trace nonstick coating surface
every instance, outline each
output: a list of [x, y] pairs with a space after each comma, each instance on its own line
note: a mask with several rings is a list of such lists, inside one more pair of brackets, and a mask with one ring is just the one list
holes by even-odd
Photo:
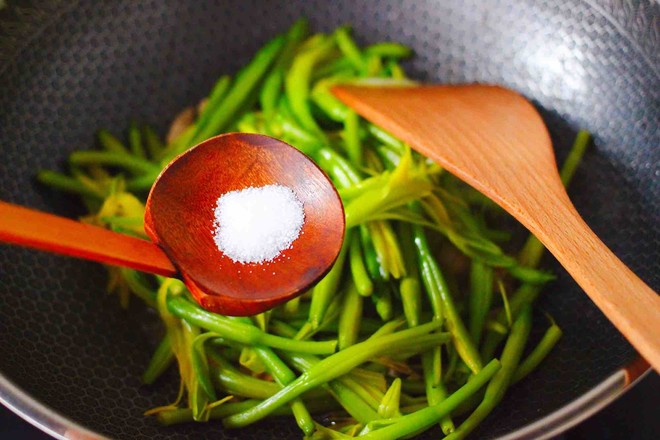
[[[269, 38], [303, 15], [310, 18], [314, 29], [328, 30], [345, 23], [353, 24], [359, 41], [397, 40], [412, 46], [418, 55], [406, 66], [414, 78], [445, 83], [488, 82], [513, 87], [537, 103], [552, 133], [559, 161], [564, 157], [578, 127], [593, 131], [596, 142], [576, 176], [570, 192], [579, 211], [613, 251], [656, 290], [660, 287], [659, 254], [660, 203], [659, 62], [658, 44], [660, 7], [657, 3], [628, 1], [462, 1], [244, 1], [193, 2], [155, 1], [80, 2], [21, 8], [19, 15], [5, 12], [2, 33], [11, 36], [0, 44], [0, 199], [66, 215], [82, 213], [75, 201], [35, 184], [34, 175], [39, 168], [60, 168], [71, 150], [93, 146], [95, 129], [102, 127], [121, 133], [131, 116], [154, 124], [162, 130], [177, 111], [205, 95], [219, 74], [235, 72]], [[300, 438], [299, 432], [292, 422], [272, 422], [242, 431], [224, 431], [218, 423], [164, 428], [140, 414], [146, 409], [172, 401], [177, 391], [174, 373], [154, 387], [141, 386], [139, 377], [149, 358], [159, 331], [158, 321], [135, 301], [129, 311], [121, 310], [115, 297], [104, 294], [106, 274], [100, 265], [0, 245], [0, 372], [35, 398], [69, 418], [106, 436], [125, 439], [168, 438]], [[512, 391], [474, 437], [488, 438], [506, 434], [569, 403], [636, 357], [632, 349], [553, 259], [545, 262], [560, 275], [546, 291], [538, 307], [554, 316], [566, 334], [546, 363]], [[546, 325], [541, 315], [535, 321], [540, 330]]]

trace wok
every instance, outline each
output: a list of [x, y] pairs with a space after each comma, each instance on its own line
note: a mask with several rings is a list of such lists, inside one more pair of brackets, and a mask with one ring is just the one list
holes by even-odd
[[[384, 1], [245, 1], [192, 2], [154, 0], [102, 2], [29, 2], [0, 11], [0, 199], [71, 217], [83, 213], [77, 202], [34, 183], [35, 170], [61, 167], [70, 151], [92, 145], [95, 130], [101, 126], [120, 133], [133, 116], [165, 130], [168, 121], [182, 108], [203, 98], [219, 74], [236, 72], [266, 40], [302, 16], [310, 17], [313, 28], [326, 31], [345, 23], [353, 24], [358, 40], [364, 43], [390, 39], [411, 45], [417, 56], [406, 66], [412, 77], [427, 81], [449, 83], [479, 82], [498, 83], [519, 91], [534, 101], [549, 127], [560, 163], [579, 128], [587, 128], [596, 138], [569, 190], [578, 210], [606, 244], [654, 289], [660, 288], [659, 250], [660, 208], [660, 104], [659, 3], [651, 1], [610, 0]], [[36, 425], [61, 438], [85, 438], [96, 435], [124, 439], [159, 438], [300, 438], [292, 421], [267, 422], [242, 431], [225, 431], [218, 422], [165, 428], [141, 414], [144, 410], [172, 401], [178, 385], [173, 373], [153, 387], [142, 386], [139, 379], [160, 333], [158, 319], [134, 301], [128, 311], [120, 309], [114, 296], [105, 295], [106, 272], [97, 264], [0, 245], [0, 400]], [[511, 390], [502, 404], [474, 434], [474, 438], [540, 438], [561, 432], [614, 399], [647, 369], [635, 352], [554, 260], [544, 262], [559, 275], [557, 281], [547, 288], [538, 306], [556, 318], [565, 336], [541, 368]]]

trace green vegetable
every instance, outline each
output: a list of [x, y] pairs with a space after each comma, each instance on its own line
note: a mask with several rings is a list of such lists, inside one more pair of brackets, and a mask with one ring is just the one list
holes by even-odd
[[271, 396], [277, 392], [281, 387], [272, 381], [263, 380], [241, 372], [232, 365], [231, 361], [223, 357], [218, 353], [213, 351], [208, 355], [213, 362], [212, 367], [212, 377], [215, 382], [217, 387], [222, 389], [229, 394], [239, 394], [246, 398], [263, 399]]
[[182, 297], [172, 297], [167, 302], [167, 306], [170, 313], [177, 317], [207, 330], [217, 333], [226, 339], [249, 345], [262, 345], [274, 348], [312, 354], [328, 354], [335, 352], [336, 341], [315, 342], [311, 341], [300, 341], [278, 337], [264, 332], [253, 326], [232, 320], [226, 317], [206, 311], [199, 306]]
[[470, 334], [475, 344], [479, 344], [487, 315], [491, 308], [493, 297], [493, 269], [479, 261], [473, 261], [471, 265], [470, 278], [470, 320], [469, 324]]
[[224, 419], [224, 426], [229, 427], [239, 427], [248, 425], [265, 417], [279, 406], [288, 402], [305, 392], [313, 388], [345, 374], [373, 357], [407, 348], [412, 338], [416, 341], [414, 349], [419, 352], [448, 340], [447, 334], [429, 334], [439, 327], [439, 323], [429, 323], [411, 329], [405, 330], [388, 335], [370, 339], [364, 342], [351, 346], [346, 349], [324, 359], [299, 377], [275, 395], [256, 406], [242, 413], [234, 415]]
[[542, 339], [528, 356], [521, 362], [513, 376], [510, 382], [515, 383], [521, 380], [534, 370], [550, 352], [562, 336], [562, 331], [553, 321], [552, 324], [545, 333]]
[[340, 252], [334, 265], [326, 277], [320, 281], [314, 289], [313, 292], [309, 315], [309, 322], [314, 330], [319, 327], [331, 301], [339, 285], [343, 271], [343, 266], [348, 247], [350, 246], [350, 239], [346, 238]]
[[349, 30], [344, 27], [340, 27], [335, 33], [335, 39], [338, 46], [343, 55], [344, 55], [358, 72], [366, 71], [366, 65], [359, 48], [350, 35]]
[[357, 288], [354, 284], [350, 284], [344, 296], [344, 300], [339, 320], [338, 335], [338, 346], [339, 350], [343, 350], [356, 342], [359, 334], [360, 322], [362, 318], [363, 304], [363, 299], [357, 290]]
[[53, 171], [43, 170], [38, 173], [37, 178], [40, 182], [59, 190], [94, 198], [103, 199], [106, 195], [104, 191], [100, 189], [99, 185], [94, 184], [92, 185], [88, 184], [84, 181], [61, 174]]
[[[424, 376], [426, 397], [429, 406], [433, 406], [438, 404], [447, 398], [448, 393], [443, 382], [441, 367], [441, 352], [438, 347], [433, 350], [422, 354], [422, 363]], [[451, 418], [447, 415], [440, 420], [440, 425], [442, 430], [445, 435], [454, 431], [455, 427]]]
[[477, 373], [483, 366], [477, 349], [456, 309], [448, 287], [437, 263], [431, 254], [425, 234], [421, 227], [414, 226], [414, 239], [417, 250], [422, 278], [432, 305], [435, 320], [446, 320], [447, 328], [452, 335], [455, 348], [460, 356], [473, 373]]
[[[296, 376], [289, 368], [271, 349], [259, 346], [256, 350], [258, 355], [267, 366], [267, 369], [280, 385], [285, 386], [295, 380]], [[301, 399], [297, 398], [291, 402], [290, 407], [298, 425], [305, 435], [310, 435], [314, 429], [314, 423], [308, 410]]]
[[357, 167], [362, 166], [363, 159], [363, 155], [361, 141], [359, 133], [359, 116], [353, 111], [349, 111], [346, 116], [344, 123], [345, 130], [342, 134], [344, 139], [348, 156], [352, 163]]
[[[361, 385], [351, 383], [349, 377], [344, 377], [329, 382], [323, 386], [344, 409], [353, 417], [361, 423], [367, 423], [377, 418], [377, 415], [372, 406], [369, 406], [359, 394], [363, 391]], [[282, 354], [295, 368], [302, 372], [305, 372], [321, 361], [312, 355], [299, 354], [287, 352]], [[276, 332], [284, 336], [290, 337], [295, 334], [295, 330], [286, 324], [278, 322], [275, 329]]]
[[142, 377], [143, 383], [149, 385], [154, 383], [171, 364], [174, 359], [174, 354], [172, 350], [171, 342], [169, 336], [166, 335], [158, 346], [151, 359], [149, 364]]
[[382, 418], [389, 418], [394, 417], [400, 414], [399, 406], [401, 395], [401, 378], [396, 378], [384, 396], [378, 408], [378, 415]]
[[[204, 125], [197, 127], [190, 137], [179, 138], [174, 145], [168, 147], [168, 154], [164, 155], [167, 161], [188, 148], [221, 132], [236, 114], [240, 107], [244, 104], [266, 73], [285, 43], [285, 36], [278, 36], [269, 42], [258, 52], [250, 63], [240, 71], [226, 95], [217, 91], [216, 94], [224, 99], [217, 98], [217, 106], [211, 107], [208, 103], [206, 111], [210, 114]], [[221, 89], [220, 84], [216, 89]]]
[[486, 390], [483, 400], [475, 410], [453, 433], [449, 434], [446, 438], [452, 440], [465, 438], [496, 406], [502, 399], [508, 387], [517, 368], [531, 328], [531, 309], [527, 306], [520, 313], [513, 325], [505, 346], [500, 360], [502, 367], [493, 377]]
[[358, 293], [363, 296], [369, 296], [373, 293], [374, 286], [366, 267], [362, 250], [361, 240], [353, 238], [350, 243], [349, 252], [349, 257], [351, 272]]
[[307, 48], [301, 53], [295, 57], [290, 69], [285, 77], [285, 89], [286, 95], [291, 105], [291, 109], [297, 120], [301, 124], [304, 129], [308, 130], [316, 135], [323, 137], [323, 132], [312, 115], [311, 109], [309, 103], [309, 94], [311, 78], [311, 73], [315, 65], [319, 63], [332, 54], [335, 49], [335, 43], [333, 39], [322, 35], [318, 35], [315, 44], [309, 44]]
[[146, 158], [146, 154], [145, 149], [143, 145], [142, 136], [140, 129], [135, 121], [131, 121], [129, 128], [129, 142], [131, 153], [136, 156], [142, 158]]
[[71, 154], [69, 158], [71, 164], [76, 165], [92, 165], [113, 166], [122, 168], [134, 174], [151, 174], [159, 172], [159, 168], [155, 165], [146, 160], [120, 152], [110, 151], [105, 152], [87, 151], [78, 151]]
[[392, 424], [379, 430], [373, 432], [364, 436], [365, 439], [382, 440], [394, 440], [422, 432], [437, 423], [446, 416], [462, 402], [478, 391], [482, 387], [496, 374], [500, 368], [500, 363], [496, 360], [492, 360], [477, 374], [466, 384], [455, 392], [449, 397], [440, 403], [420, 410], [413, 413], [394, 420]]
[[127, 149], [120, 140], [110, 133], [109, 131], [102, 129], [97, 134], [98, 139], [100, 144], [105, 151], [123, 154], [129, 153]]
[[142, 131], [146, 146], [146, 150], [148, 151], [149, 155], [152, 159], [156, 159], [160, 158], [164, 146], [162, 142], [159, 138], [155, 131], [149, 126], [143, 126]]

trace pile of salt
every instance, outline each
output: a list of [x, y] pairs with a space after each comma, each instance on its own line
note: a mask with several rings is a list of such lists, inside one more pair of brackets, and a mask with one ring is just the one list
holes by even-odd
[[218, 198], [214, 212], [215, 218], [214, 240], [219, 250], [235, 262], [244, 263], [262, 263], [273, 260], [284, 250], [290, 248], [293, 242], [298, 238], [305, 220], [303, 205], [290, 188], [278, 184], [259, 187], [251, 187], [226, 193]]

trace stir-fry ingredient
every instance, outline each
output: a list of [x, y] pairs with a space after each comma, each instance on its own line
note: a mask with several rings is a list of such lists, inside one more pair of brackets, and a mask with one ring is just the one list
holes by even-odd
[[[98, 133], [102, 151], [78, 151], [70, 156], [70, 173], [40, 172], [41, 182], [79, 195], [91, 213], [87, 221], [133, 235], [143, 236], [144, 199], [156, 176], [173, 157], [209, 137], [228, 131], [254, 132], [281, 138], [311, 157], [332, 179], [344, 202], [347, 228], [344, 246], [332, 270], [311, 291], [271, 311], [251, 317], [235, 318], [211, 313], [197, 306], [180, 281], [149, 276], [127, 269], [110, 268], [110, 289], [119, 293], [122, 305], [127, 303], [131, 292], [160, 313], [165, 332], [142, 379], [151, 386], [175, 362], [181, 377], [181, 390], [174, 403], [147, 411], [165, 425], [219, 419], [228, 428], [239, 428], [271, 417], [292, 416], [304, 435], [314, 439], [362, 436], [376, 440], [409, 437], [433, 428], [453, 439], [465, 438], [505, 397], [508, 388], [532, 373], [562, 335], [555, 321], [534, 350], [528, 340], [534, 314], [531, 309], [544, 284], [552, 280], [552, 275], [537, 269], [544, 247], [531, 236], [518, 254], [512, 251], [510, 232], [498, 228], [506, 214], [493, 203], [380, 128], [365, 121], [331, 95], [330, 86], [342, 82], [411, 83], [399, 62], [412, 54], [408, 47], [389, 42], [360, 47], [345, 26], [329, 34], [310, 34], [304, 19], [265, 45], [234, 78], [223, 75], [195, 111], [188, 109], [185, 118], [177, 118], [165, 144], [152, 129], [130, 123], [127, 146], [105, 130]], [[588, 141], [588, 134], [580, 133], [561, 176], [567, 185]], [[266, 258], [242, 240], [234, 244], [238, 261], [257, 261]]]
[[219, 250], [233, 260], [242, 263], [262, 263], [278, 257], [283, 250], [290, 248], [301, 232], [305, 218], [303, 205], [291, 189], [282, 185], [267, 185], [259, 188], [251, 187], [225, 193], [218, 198], [215, 209], [215, 225], [214, 238]]

